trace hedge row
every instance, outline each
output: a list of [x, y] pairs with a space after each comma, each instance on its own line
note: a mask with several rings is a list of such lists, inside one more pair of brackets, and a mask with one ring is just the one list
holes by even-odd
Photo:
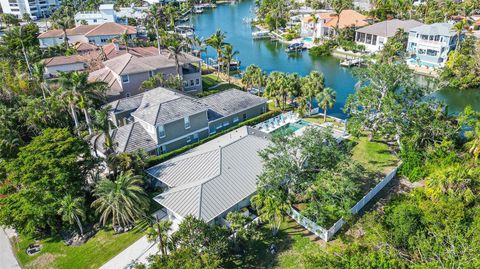
[[257, 117], [242, 122], [228, 129], [226, 129], [192, 144], [187, 145], [181, 148], [156, 156], [151, 156], [147, 158], [146, 162], [146, 166], [149, 167], [156, 165], [179, 155], [189, 150], [198, 146], [214, 139], [220, 136], [243, 126], [251, 126], [255, 125], [280, 114], [280, 111], [269, 111]]

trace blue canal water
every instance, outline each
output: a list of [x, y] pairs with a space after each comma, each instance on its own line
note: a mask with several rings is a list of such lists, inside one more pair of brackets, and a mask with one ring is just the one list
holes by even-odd
[[[341, 67], [339, 59], [331, 56], [311, 58], [306, 51], [298, 53], [288, 54], [284, 52], [285, 46], [278, 42], [267, 40], [253, 40], [251, 34], [254, 29], [244, 20], [254, 18], [253, 4], [255, 0], [245, 0], [235, 4], [228, 4], [220, 5], [215, 9], [204, 9], [204, 14], [193, 15], [190, 22], [195, 28], [196, 35], [202, 38], [207, 38], [217, 30], [221, 30], [226, 33], [226, 41], [234, 46], [234, 49], [241, 53], [236, 57], [241, 61], [241, 69], [245, 69], [249, 64], [256, 64], [268, 73], [274, 71], [294, 73], [304, 76], [314, 70], [321, 71], [325, 77], [325, 85], [337, 91], [337, 101], [334, 107], [328, 113], [335, 117], [346, 118], [342, 109], [349, 94], [353, 94], [357, 80], [352, 76], [352, 69]], [[456, 113], [463, 110], [466, 105], [471, 105], [480, 111], [480, 90], [463, 92], [453, 89], [439, 91], [434, 94], [437, 98], [446, 102], [449, 106], [450, 112]], [[215, 51], [210, 48], [207, 52], [208, 58], [216, 58]]]

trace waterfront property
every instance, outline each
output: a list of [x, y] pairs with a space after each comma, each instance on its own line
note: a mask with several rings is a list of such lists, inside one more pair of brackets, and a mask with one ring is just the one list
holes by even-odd
[[125, 32], [130, 40], [137, 35], [137, 31], [135, 27], [111, 22], [96, 25], [80, 25], [65, 31], [58, 29], [50, 30], [40, 34], [38, 37], [40, 43], [40, 47], [47, 47], [64, 44], [65, 34], [66, 32], [66, 39], [70, 44], [74, 44], [78, 42], [91, 43], [98, 45], [103, 45], [109, 43], [113, 38], [117, 38]]
[[12, 14], [18, 18], [23, 18], [23, 14], [28, 14], [32, 19], [36, 19], [42, 17], [50, 16], [61, 4], [61, 0], [44, 0], [40, 1], [24, 0], [0, 0], [0, 5], [2, 13], [8, 14]]
[[115, 11], [113, 4], [103, 4], [99, 6], [98, 11], [86, 11], [78, 12], [75, 16], [75, 22], [77, 26], [82, 25], [83, 22], [89, 25], [93, 25], [100, 24], [108, 22], [113, 22], [127, 25], [128, 21], [128, 18], [137, 19], [141, 19], [145, 18], [145, 8], [141, 7], [122, 7]]
[[180, 221], [187, 216], [191, 215], [208, 223], [225, 224], [224, 219], [228, 212], [237, 211], [249, 205], [251, 196], [256, 192], [256, 182], [263, 169], [263, 164], [258, 152], [266, 148], [270, 143], [270, 135], [249, 127], [245, 126], [206, 143], [191, 151], [148, 169], [147, 173], [158, 181], [158, 185], [164, 187], [165, 191], [153, 199], [166, 209], [169, 219], [175, 222]]
[[336, 13], [332, 12], [323, 12], [311, 15], [307, 15], [303, 17], [301, 27], [301, 37], [320, 38], [328, 38], [333, 37], [337, 35], [336, 28], [338, 23], [338, 29], [344, 29], [352, 27], [356, 28], [366, 26], [369, 22], [369, 18], [365, 16], [354, 10], [343, 10], [340, 14], [340, 18]]
[[[408, 64], [413, 65], [423, 66], [436, 68], [444, 66], [448, 58], [449, 52], [455, 50], [458, 36], [456, 32], [452, 30], [453, 24], [449, 23], [436, 23], [429, 25], [425, 25], [413, 28], [409, 32], [407, 51], [410, 55], [410, 59], [408, 59]], [[459, 37], [462, 39], [464, 35], [463, 34]]]
[[367, 26], [356, 30], [355, 40], [357, 44], [365, 46], [367, 52], [376, 52], [382, 50], [388, 39], [394, 37], [399, 30], [403, 30], [406, 34], [413, 28], [423, 25], [423, 24], [417, 21], [413, 20], [406, 20], [404, 21], [396, 19], [384, 21]]
[[[266, 110], [266, 99], [235, 89], [225, 91], [202, 98], [194, 98], [175, 91], [162, 88], [156, 88], [135, 96], [118, 100], [107, 104], [111, 108], [110, 115], [110, 120], [119, 127], [111, 131], [111, 137], [116, 145], [115, 152], [132, 152], [138, 150], [144, 150], [151, 154], [159, 154], [176, 149], [195, 142], [212, 134], [229, 128], [241, 122], [263, 114]], [[98, 155], [104, 155], [105, 150], [104, 145], [105, 135], [101, 135], [94, 138], [94, 142]]]
[[159, 54], [156, 48], [151, 47], [143, 49], [133, 50], [128, 52], [112, 51], [112, 54], [118, 53], [120, 55], [104, 62], [103, 63], [104, 68], [91, 72], [89, 78], [90, 81], [101, 81], [107, 83], [109, 87], [107, 94], [107, 100], [112, 101], [138, 94], [142, 92], [141, 86], [143, 82], [157, 74], [163, 74], [164, 77], [179, 75], [183, 80], [183, 90], [186, 92], [200, 92], [202, 89], [202, 83], [200, 65], [201, 59], [187, 53], [181, 53], [178, 57], [180, 67], [177, 75], [177, 67], [175, 61], [169, 52], [164, 50]]

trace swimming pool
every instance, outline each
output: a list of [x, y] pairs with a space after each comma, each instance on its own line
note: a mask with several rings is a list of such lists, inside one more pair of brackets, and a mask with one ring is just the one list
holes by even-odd
[[309, 37], [305, 37], [304, 39], [303, 37], [303, 42], [308, 43], [313, 43], [313, 38]]
[[299, 120], [299, 121], [292, 123], [287, 124], [275, 130], [270, 134], [274, 135], [287, 135], [295, 132], [311, 124], [310, 123], [310, 122], [303, 120]]

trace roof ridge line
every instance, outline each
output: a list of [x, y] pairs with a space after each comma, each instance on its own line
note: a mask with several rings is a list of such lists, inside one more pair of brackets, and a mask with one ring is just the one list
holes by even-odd
[[120, 70], [119, 74], [121, 77], [121, 74], [126, 68], [128, 64], [129, 64], [133, 57], [134, 56], [129, 53], [127, 53], [123, 55], [129, 55], [130, 57], [127, 62], [126, 62], [121, 70]]
[[123, 152], [125, 152], [126, 149], [129, 141], [131, 137], [131, 135], [133, 131], [134, 125], [137, 123], [133, 122], [129, 131], [126, 141], [125, 145], [122, 151]]
[[[89, 31], [84, 34], [84, 36], [86, 36], [91, 32], [95, 30], [104, 24], [100, 24], [98, 25], [97, 26], [93, 28]], [[78, 27], [80, 26], [75, 26], [77, 27], [71, 28], [74, 29]]]

